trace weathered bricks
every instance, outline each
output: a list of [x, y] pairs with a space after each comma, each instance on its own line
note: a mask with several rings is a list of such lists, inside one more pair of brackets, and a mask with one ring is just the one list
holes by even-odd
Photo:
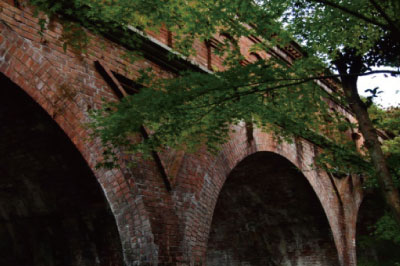
[[[167, 190], [155, 162], [149, 161], [140, 161], [137, 168], [127, 168], [121, 158], [122, 169], [109, 171], [94, 168], [101, 159], [102, 148], [98, 140], [89, 141], [89, 131], [82, 125], [89, 120], [87, 112], [89, 108], [98, 108], [101, 103], [101, 99], [116, 100], [116, 96], [97, 72], [93, 61], [104, 60], [108, 68], [131, 79], [138, 77], [138, 70], [150, 66], [162, 77], [172, 77], [173, 75], [153, 62], [146, 60], [141, 60], [131, 64], [121, 57], [127, 52], [125, 48], [100, 36], [93, 36], [93, 42], [90, 46], [86, 55], [80, 56], [69, 50], [65, 54], [60, 41], [62, 26], [55, 20], [41, 38], [37, 34], [37, 20], [28, 9], [21, 10], [1, 0], [0, 25], [0, 71], [31, 96], [51, 116], [70, 138], [89, 165], [103, 189], [117, 222], [127, 265], [193, 265], [204, 265], [207, 249], [207, 245], [215, 204], [229, 174], [243, 159], [257, 152], [272, 152], [287, 159], [301, 171], [315, 192], [328, 219], [342, 265], [355, 265], [355, 249], [353, 245], [355, 234], [355, 224], [360, 197], [358, 188], [350, 192], [344, 180], [331, 180], [327, 174], [310, 167], [318, 150], [312, 143], [299, 139], [293, 144], [275, 142], [271, 135], [255, 130], [254, 139], [249, 145], [244, 126], [237, 126], [236, 131], [215, 157], [203, 150], [195, 154], [160, 155], [166, 170], [174, 175], [171, 192]], [[215, 57], [209, 58], [208, 49], [205, 43], [196, 42], [195, 46], [199, 53], [192, 59], [206, 68], [210, 68], [209, 64], [222, 68], [220, 59]], [[65, 85], [69, 90], [78, 92], [74, 97], [68, 98], [60, 94], [60, 87]], [[240, 42], [243, 53], [248, 53], [252, 41], [244, 38]], [[151, 33], [156, 38], [168, 45], [168, 32], [163, 30], [159, 35]], [[340, 195], [335, 194], [335, 186], [343, 188]], [[247, 54], [249, 62], [256, 60]], [[268, 54], [261, 54], [261, 58], [267, 58]]]

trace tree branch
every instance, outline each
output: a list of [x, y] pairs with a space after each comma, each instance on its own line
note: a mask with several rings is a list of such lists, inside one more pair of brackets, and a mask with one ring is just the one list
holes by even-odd
[[374, 0], [369, 0], [369, 1], [382, 16], [388, 23], [389, 24], [388, 26], [394, 30], [397, 34], [400, 34], [400, 29], [398, 28], [397, 27], [395, 23], [391, 20], [387, 14], [379, 4]]
[[369, 23], [373, 24], [382, 28], [382, 29], [391, 30], [391, 27], [388, 25], [384, 24], [365, 16], [364, 15], [357, 12], [349, 9], [345, 7], [329, 1], [325, 0], [306, 0], [309, 1], [324, 4], [329, 6], [340, 10], [346, 13], [365, 21]]
[[307, 82], [314, 80], [318, 80], [329, 79], [337, 77], [343, 77], [366, 76], [376, 74], [389, 74], [400, 75], [400, 71], [382, 70], [376, 70], [363, 73], [339, 74], [330, 75], [322, 76], [315, 76], [304, 78], [290, 78], [280, 79], [266, 80], [259, 82], [245, 84], [234, 86], [228, 87], [233, 89], [252, 86], [257, 86], [265, 84], [272, 82], [287, 81], [292, 81], [294, 82], [282, 84], [266, 88], [260, 90], [257, 87], [247, 91], [236, 93], [232, 96], [226, 97], [216, 102], [210, 104], [193, 106], [189, 107], [185, 107], [182, 109], [194, 109], [208, 107], [220, 104], [227, 101], [237, 99], [237, 98], [255, 93], [260, 93], [260, 92], [264, 93], [272, 91], [278, 89], [287, 87], [300, 85]]
[[[380, 70], [374, 70], [376, 71], [371, 71], [363, 73], [337, 74], [328, 75], [324, 76], [315, 76], [303, 78], [290, 78], [265, 80], [261, 82], [250, 83], [233, 86], [228, 87], [233, 89], [245, 87], [257, 86], [273, 82], [286, 81], [294, 81], [291, 83], [282, 84], [275, 86], [270, 87], [260, 90], [256, 88], [251, 90], [239, 93], [235, 93], [234, 96], [226, 97], [219, 101], [211, 104], [203, 105], [193, 106], [189, 108], [185, 107], [184, 109], [193, 109], [200, 108], [209, 107], [213, 105], [217, 105], [227, 101], [235, 99], [239, 97], [249, 95], [255, 93], [263, 92], [263, 93], [272, 91], [277, 89], [286, 87], [299, 85], [313, 80], [320, 80], [329, 79], [337, 77], [344, 77], [365, 76], [375, 74], [389, 74], [400, 75], [400, 71]], [[203, 92], [202, 95], [208, 92]], [[212, 89], [217, 90], [218, 89]]]
[[330, 79], [334, 78], [343, 77], [366, 76], [376, 74], [383, 74], [400, 75], [400, 71], [380, 70], [376, 70], [372, 71], [361, 73], [340, 74], [336, 74], [320, 76], [315, 76], [299, 78], [287, 78], [277, 79], [265, 80], [261, 82], [252, 83], [241, 85], [231, 87], [234, 88], [239, 88], [247, 86], [255, 86], [264, 84], [269, 82], [290, 81], [303, 81], [300, 83], [304, 83], [313, 80], [319, 80]]

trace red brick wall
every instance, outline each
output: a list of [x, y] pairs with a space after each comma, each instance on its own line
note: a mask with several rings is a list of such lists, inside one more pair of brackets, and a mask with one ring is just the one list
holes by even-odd
[[[244, 126], [238, 126], [236, 132], [218, 155], [212, 156], [203, 151], [193, 154], [176, 153], [160, 154], [166, 172], [172, 175], [171, 183], [172, 187], [171, 192], [167, 190], [155, 162], [139, 162], [137, 167], [130, 169], [124, 166], [123, 160], [121, 169], [109, 171], [95, 168], [96, 163], [101, 159], [101, 146], [98, 140], [90, 141], [88, 130], [82, 124], [88, 121], [88, 109], [99, 107], [102, 98], [116, 100], [115, 96], [94, 67], [94, 61], [101, 60], [110, 69], [133, 79], [141, 68], [151, 66], [161, 77], [173, 77], [165, 69], [148, 60], [137, 61], [133, 65], [120, 57], [126, 52], [124, 48], [99, 36], [94, 36], [87, 55], [78, 56], [69, 50], [64, 53], [60, 39], [63, 27], [54, 21], [41, 39], [37, 32], [39, 28], [36, 20], [28, 9], [18, 9], [0, 0], [0, 71], [31, 96], [58, 124], [73, 142], [94, 173], [104, 191], [116, 219], [121, 239], [126, 263], [130, 265], [139, 265], [165, 263], [164, 265], [200, 265], [205, 264], [207, 245], [214, 208], [226, 178], [238, 163], [248, 156], [259, 151], [269, 151], [280, 155], [287, 159], [301, 171], [314, 190], [327, 217], [342, 265], [355, 265], [354, 240], [356, 215], [360, 199], [359, 185], [356, 178], [332, 179], [325, 173], [310, 167], [319, 148], [304, 140], [296, 140], [294, 144], [276, 143], [270, 135], [255, 130], [253, 142], [248, 142]], [[199, 52], [194, 59], [207, 68], [207, 51], [204, 43], [196, 43]], [[241, 42], [243, 52], [253, 41], [244, 38]], [[216, 58], [212, 58], [211, 62], [218, 65]], [[166, 41], [164, 34], [160, 39], [162, 43]]]
[[[0, 71], [8, 77], [35, 100], [59, 125], [77, 147], [98, 179], [106, 195], [116, 219], [120, 233], [125, 259], [132, 262], [137, 261], [157, 261], [157, 248], [154, 243], [148, 212], [138, 191], [139, 187], [135, 184], [129, 169], [108, 171], [109, 170], [96, 170], [95, 166], [101, 157], [101, 147], [99, 141], [88, 141], [89, 133], [83, 124], [88, 121], [87, 111], [91, 108], [96, 108], [101, 102], [101, 98], [115, 99], [114, 95], [94, 68], [93, 59], [107, 58], [113, 69], [121, 71], [126, 62], [119, 57], [124, 50], [109, 42], [106, 42], [106, 51], [98, 47], [92, 47], [91, 51], [93, 55], [89, 58], [80, 58], [70, 51], [64, 53], [59, 39], [61, 32], [61, 26], [55, 22], [50, 31], [45, 32], [43, 41], [38, 34], [38, 20], [27, 10], [21, 10], [0, 1]], [[68, 97], [63, 93], [63, 87], [70, 92]]]
[[120, 239], [114, 216], [104, 195], [103, 191], [92, 172], [79, 152], [50, 116], [21, 89], [0, 73], [0, 161], [0, 265], [20, 265], [43, 266], [61, 265], [90, 266], [97, 265], [124, 266]]
[[[204, 262], [204, 255], [207, 249], [207, 244], [214, 208], [227, 177], [238, 163], [248, 156], [257, 152], [266, 151], [275, 153], [287, 159], [301, 171], [312, 187], [321, 203], [330, 225], [335, 243], [338, 250], [340, 263], [344, 265], [355, 265], [354, 240], [356, 211], [360, 200], [359, 181], [348, 178], [341, 180], [330, 179], [327, 174], [311, 167], [314, 162], [314, 158], [319, 149], [314, 145], [304, 140], [297, 140], [292, 144], [284, 143], [278, 144], [271, 135], [256, 130], [254, 134], [254, 140], [250, 145], [247, 140], [245, 125], [235, 128], [236, 132], [217, 156], [210, 156], [203, 153], [185, 156], [176, 181], [180, 185], [175, 187], [175, 199], [185, 208], [178, 211], [185, 221], [185, 243], [190, 252], [189, 256], [192, 261]], [[350, 181], [355, 190], [350, 191], [349, 186]]]
[[242, 265], [248, 263], [252, 265], [338, 265], [338, 257], [328, 221], [320, 203], [307, 180], [293, 164], [275, 153], [265, 152], [257, 152], [247, 157], [236, 166], [229, 175], [219, 195], [215, 209], [207, 246], [207, 265]]

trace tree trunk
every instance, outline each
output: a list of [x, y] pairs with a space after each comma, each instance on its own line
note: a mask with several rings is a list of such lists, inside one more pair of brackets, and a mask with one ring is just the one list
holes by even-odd
[[341, 80], [346, 99], [351, 109], [355, 114], [358, 121], [358, 125], [365, 142], [365, 145], [371, 158], [371, 161], [375, 169], [380, 189], [398, 225], [400, 226], [400, 199], [399, 192], [394, 183], [388, 168], [386, 162], [378, 137], [377, 132], [371, 121], [368, 113], [366, 104], [361, 99], [358, 93], [357, 86], [357, 82], [358, 76], [350, 74], [360, 73], [363, 65], [360, 57], [359, 59], [352, 58], [351, 63], [339, 59], [334, 62], [342, 76]]

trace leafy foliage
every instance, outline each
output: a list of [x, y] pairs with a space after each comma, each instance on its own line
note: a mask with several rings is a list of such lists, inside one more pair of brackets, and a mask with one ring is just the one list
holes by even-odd
[[376, 193], [367, 195], [367, 198], [361, 207], [361, 210], [359, 222], [357, 226], [357, 243], [358, 265], [362, 266], [399, 265], [400, 263], [400, 257], [397, 251], [400, 247], [400, 232], [395, 220], [391, 214], [385, 210], [382, 198], [378, 198]]
[[[361, 147], [361, 154], [347, 133], [359, 126], [348, 122], [343, 114], [329, 109], [331, 101], [343, 106], [354, 106], [359, 97], [354, 87], [358, 76], [368, 74], [372, 67], [385, 65], [400, 67], [400, 2], [396, 0], [385, 0], [377, 2], [373, 0], [265, 0], [247, 1], [237, 0], [227, 1], [191, 0], [153, 1], [150, 6], [148, 1], [136, 0], [30, 0], [30, 2], [51, 17], [60, 14], [66, 25], [65, 44], [75, 49], [84, 48], [89, 42], [78, 25], [96, 33], [118, 35], [118, 39], [133, 49], [135, 56], [140, 55], [140, 40], [127, 29], [131, 26], [143, 31], [158, 31], [162, 25], [173, 33], [175, 50], [185, 56], [193, 56], [196, 52], [192, 45], [195, 40], [205, 41], [215, 36], [229, 35], [214, 52], [224, 59], [224, 71], [216, 69], [214, 75], [201, 73], [185, 72], [173, 79], [161, 80], [152, 74], [144, 71], [140, 81], [144, 86], [140, 93], [124, 98], [120, 103], [105, 103], [104, 108], [94, 111], [92, 128], [95, 135], [99, 136], [105, 148], [104, 165], [111, 167], [117, 162], [116, 147], [133, 154], [147, 154], [151, 151], [172, 148], [193, 151], [205, 145], [213, 153], [226, 141], [234, 124], [249, 123], [271, 132], [289, 142], [295, 135], [309, 139], [325, 149], [319, 160], [319, 166], [340, 176], [351, 174], [363, 175], [371, 180], [380, 173], [375, 163], [373, 168], [367, 163], [375, 161], [369, 147]], [[261, 60], [246, 66], [238, 64], [243, 58], [238, 47], [241, 36], [259, 36], [263, 41], [251, 48], [252, 52], [269, 51], [277, 47], [284, 47], [294, 39], [303, 44], [304, 57], [290, 64], [278, 58]], [[385, 159], [395, 180], [399, 177], [399, 123], [398, 108], [384, 112], [371, 107], [371, 115], [377, 127], [389, 133], [391, 138], [384, 141]], [[329, 95], [314, 82], [335, 75], [328, 71], [338, 71], [342, 85], [353, 84], [352, 92], [333, 92]], [[146, 139], [137, 138], [143, 124], [152, 134]], [[358, 110], [364, 111], [371, 105], [358, 101]], [[387, 220], [383, 219], [377, 228], [389, 228]], [[378, 91], [371, 88], [371, 92], [376, 95]], [[47, 25], [41, 20], [43, 28]]]
[[[365, 221], [362, 221], [368, 228], [367, 232], [358, 236], [360, 238], [358, 242], [360, 246], [359, 251], [359, 265], [366, 266], [389, 265], [400, 265], [400, 258], [397, 251], [400, 246], [400, 230], [392, 214], [386, 210], [387, 208], [382, 200], [378, 196], [377, 188], [378, 184], [374, 175], [365, 184], [369, 191], [369, 194], [375, 197], [373, 200], [368, 200], [369, 195], [367, 195], [367, 200], [362, 204], [367, 204], [367, 208], [362, 206], [361, 211], [368, 211], [371, 217]], [[399, 187], [400, 181], [400, 151], [399, 133], [400, 125], [400, 109], [396, 108], [382, 109], [373, 104], [369, 109], [370, 116], [377, 129], [387, 134], [391, 137], [383, 141], [383, 149], [385, 152], [386, 159], [397, 187]]]
[[[393, 177], [396, 183], [396, 187], [400, 187], [400, 166], [398, 162], [400, 161], [400, 107], [393, 107], [386, 109], [382, 109], [375, 105], [372, 105], [369, 109], [370, 116], [376, 128], [388, 136], [382, 140], [382, 148], [385, 154], [386, 160], [388, 164]], [[377, 187], [378, 185], [376, 180], [373, 176], [372, 178], [368, 180], [368, 186]]]
[[[363, 55], [366, 63], [369, 67], [375, 65], [388, 65], [399, 66], [400, 53], [399, 52], [400, 44], [399, 37], [395, 36], [398, 32], [400, 28], [400, 21], [397, 15], [400, 11], [400, 5], [398, 1], [392, 0], [379, 1], [379, 4], [374, 1], [356, 0], [335, 1], [331, 0], [327, 1], [321, 0], [292, 0], [290, 6], [291, 8], [285, 13], [284, 20], [289, 31], [306, 45], [313, 52], [317, 51], [321, 54], [325, 55], [327, 59], [334, 60], [339, 52], [345, 49], [355, 49], [359, 55]], [[266, 0], [266, 4], [273, 2]], [[375, 6], [378, 5], [379, 9]]]
[[[294, 136], [302, 136], [328, 148], [319, 161], [322, 166], [340, 175], [354, 173], [374, 176], [373, 170], [363, 163], [369, 159], [357, 153], [354, 143], [345, 138], [343, 133], [356, 126], [348, 123], [342, 114], [334, 113], [327, 107], [330, 100], [346, 105], [341, 94], [328, 95], [312, 81], [321, 76], [320, 70], [329, 67], [323, 60], [334, 60], [337, 53], [345, 47], [353, 49], [369, 58], [376, 47], [390, 32], [378, 25], [385, 22], [370, 5], [363, 5], [358, 1], [346, 1], [341, 5], [350, 10], [356, 10], [377, 23], [339, 12], [336, 8], [321, 1], [278, 1], [270, 0], [245, 3], [241, 1], [185, 1], [160, 1], [151, 5], [144, 1], [120, 0], [116, 1], [92, 0], [55, 1], [43, 0], [29, 0], [32, 4], [52, 17], [60, 13], [65, 24], [64, 46], [85, 51], [89, 41], [85, 36], [85, 29], [77, 27], [77, 23], [96, 33], [108, 34], [118, 32], [120, 40], [128, 44], [140, 55], [140, 41], [128, 29], [129, 25], [145, 31], [156, 31], [163, 26], [174, 32], [174, 49], [185, 55], [192, 55], [196, 53], [192, 45], [195, 40], [207, 40], [214, 36], [228, 33], [231, 38], [225, 38], [223, 45], [214, 51], [224, 59], [227, 71], [217, 72], [213, 75], [187, 72], [172, 80], [158, 80], [152, 75], [144, 74], [140, 80], [145, 86], [140, 93], [126, 98], [119, 103], [106, 103], [104, 108], [93, 112], [94, 121], [92, 125], [95, 134], [100, 136], [106, 149], [105, 156], [107, 165], [112, 166], [117, 157], [114, 153], [116, 147], [122, 147], [126, 152], [146, 154], [150, 151], [171, 147], [182, 148], [193, 151], [206, 144], [213, 153], [227, 139], [231, 126], [245, 121], [273, 132], [289, 141]], [[237, 46], [240, 36], [263, 36], [265, 41], [254, 46], [253, 51], [267, 51], [278, 45], [285, 46], [294, 37], [306, 44], [305, 51], [308, 56], [296, 61], [290, 66], [279, 58], [271, 58], [267, 61], [262, 60], [244, 67], [239, 64], [243, 57], [238, 49], [230, 49]], [[131, 141], [132, 134], [139, 132], [143, 124], [153, 133], [148, 139]], [[380, 50], [377, 57], [368, 63], [388, 63]], [[398, 4], [387, 0], [385, 9], [396, 10]], [[393, 45], [387, 49], [393, 51]]]

